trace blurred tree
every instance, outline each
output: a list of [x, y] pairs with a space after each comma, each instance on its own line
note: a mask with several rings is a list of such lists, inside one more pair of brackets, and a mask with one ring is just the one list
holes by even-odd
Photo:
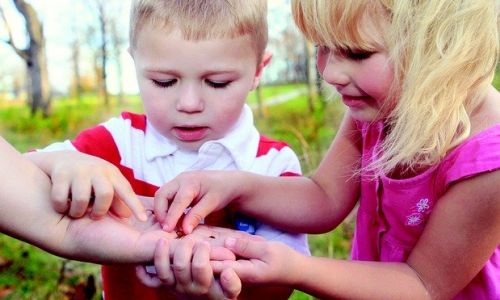
[[286, 27], [282, 32], [281, 39], [280, 43], [282, 47], [286, 63], [286, 69], [285, 74], [286, 82], [304, 82], [306, 79], [306, 72], [304, 55], [304, 51], [301, 45], [302, 38], [293, 27]]
[[315, 103], [317, 102], [319, 94], [318, 87], [319, 76], [316, 67], [316, 53], [314, 45], [310, 42], [304, 39], [306, 54], [307, 78], [308, 100], [308, 107], [310, 112], [313, 112], [315, 109]]
[[31, 114], [34, 115], [37, 111], [41, 111], [44, 117], [48, 116], [50, 111], [51, 95], [51, 88], [49, 82], [45, 44], [45, 38], [43, 32], [43, 27], [38, 17], [36, 12], [32, 6], [23, 0], [13, 0], [14, 5], [25, 20], [26, 31], [28, 39], [28, 44], [25, 49], [21, 49], [15, 45], [10, 27], [2, 7], [0, 7], [0, 13], [5, 25], [8, 36], [8, 38], [5, 42], [12, 47], [16, 54], [24, 60], [26, 64], [28, 72], [28, 77], [30, 81], [28, 87], [28, 102], [31, 108]]
[[121, 104], [124, 102], [123, 73], [123, 70], [121, 60], [121, 51], [125, 45], [127, 41], [120, 33], [115, 17], [109, 20], [110, 24], [110, 34], [112, 45], [114, 60], [116, 68], [116, 76], [118, 91], [118, 103]]
[[81, 47], [80, 42], [76, 34], [71, 46], [72, 53], [71, 57], [73, 72], [73, 77], [71, 87], [71, 95], [79, 101], [81, 100], [83, 90], [82, 83], [80, 65], [80, 56]]
[[97, 84], [98, 92], [104, 99], [104, 103], [107, 107], [109, 103], [108, 72], [110, 67], [110, 62], [113, 58], [115, 67], [118, 85], [118, 93], [123, 94], [122, 78], [121, 51], [127, 39], [123, 35], [124, 30], [120, 30], [119, 27], [124, 7], [127, 7], [123, 1], [115, 0], [82, 0], [88, 9], [88, 11], [93, 17], [93, 21], [90, 21], [87, 26], [87, 45], [93, 53], [95, 77]]
[[262, 118], [267, 116], [267, 108], [263, 100], [262, 85], [260, 84], [256, 87], [255, 96], [256, 94], [257, 106], [257, 113], [258, 117]]
[[94, 0], [97, 9], [99, 22], [98, 22], [101, 39], [100, 47], [101, 63], [100, 67], [101, 75], [101, 79], [100, 92], [104, 99], [104, 103], [106, 107], [109, 107], [109, 95], [107, 85], [107, 63], [108, 59], [107, 44], [108, 25], [107, 12], [105, 8], [106, 0]]

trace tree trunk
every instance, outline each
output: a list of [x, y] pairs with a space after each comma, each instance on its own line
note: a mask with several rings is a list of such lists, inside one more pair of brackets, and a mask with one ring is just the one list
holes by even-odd
[[124, 98], [123, 75], [123, 70], [121, 60], [121, 49], [124, 44], [124, 40], [121, 37], [116, 23], [116, 19], [110, 19], [110, 30], [112, 42], [112, 46], [114, 50], [114, 54], [116, 69], [116, 73], [118, 89], [118, 104], [121, 105], [124, 103]]
[[50, 83], [49, 85], [47, 66], [45, 53], [44, 48], [37, 50], [33, 51], [31, 61], [27, 62], [27, 67], [29, 78], [31, 81], [29, 86], [31, 90], [29, 94], [31, 95], [31, 114], [34, 115], [37, 111], [41, 111], [44, 117], [47, 117], [49, 115], [50, 105]]
[[314, 112], [315, 108], [315, 103], [318, 99], [317, 84], [318, 79], [315, 61], [315, 55], [314, 46], [310, 42], [306, 41], [305, 42], [307, 66], [307, 78], [308, 100], [308, 106], [310, 112]]
[[101, 80], [102, 78], [101, 85], [101, 92], [104, 98], [104, 103], [106, 107], [109, 107], [109, 97], [107, 85], [107, 62], [108, 58], [107, 49], [107, 25], [106, 14], [103, 2], [97, 1], [98, 10], [99, 14], [99, 22], [101, 37]]
[[22, 0], [13, 0], [14, 5], [24, 18], [26, 22], [26, 28], [29, 38], [29, 44], [27, 48], [23, 50], [17, 48], [14, 44], [8, 24], [4, 18], [9, 34], [9, 38], [8, 42], [16, 52], [25, 62], [27, 66], [29, 81], [29, 88], [28, 92], [32, 115], [38, 111], [42, 112], [43, 116], [48, 116], [50, 111], [51, 91], [49, 82], [45, 46], [45, 39], [43, 33], [43, 27], [35, 11], [31, 5]]
[[75, 39], [72, 44], [72, 56], [73, 78], [73, 83], [71, 87], [71, 93], [77, 100], [79, 103], [81, 100], [83, 91], [81, 79], [80, 62], [80, 43], [78, 39]]
[[257, 102], [257, 113], [260, 118], [262, 118], [266, 116], [267, 114], [267, 110], [263, 100], [262, 88], [260, 84], [256, 87], [255, 93]]

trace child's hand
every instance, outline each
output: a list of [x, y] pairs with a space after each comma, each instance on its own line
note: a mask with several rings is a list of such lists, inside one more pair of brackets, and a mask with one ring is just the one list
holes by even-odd
[[226, 272], [229, 269], [234, 270], [238, 277], [244, 282], [254, 284], [265, 284], [288, 285], [293, 284], [300, 276], [300, 258], [305, 257], [284, 244], [279, 242], [254, 240], [246, 238], [235, 238], [231, 237], [226, 239], [225, 246], [236, 255], [242, 258], [235, 261], [225, 260], [227, 261], [212, 261], [211, 263], [214, 273]]
[[[235, 197], [231, 194], [238, 189], [230, 184], [235, 181], [232, 176], [233, 172], [225, 171], [199, 171], [197, 172], [187, 172], [179, 175], [171, 181], [162, 186], [155, 194], [155, 215], [165, 230], [170, 232], [176, 228], [178, 222], [182, 220], [181, 228], [184, 233], [188, 234], [210, 213], [224, 208]], [[185, 210], [192, 205], [191, 209], [184, 216]]]
[[[143, 266], [137, 267], [137, 274], [143, 283], [151, 287], [156, 287], [163, 285], [170, 287], [182, 296], [195, 297], [201, 297], [204, 299], [233, 299], [237, 297], [241, 291], [241, 282], [233, 270], [229, 270], [223, 273], [219, 279], [214, 277], [212, 269], [210, 265], [210, 260], [235, 260], [234, 254], [221, 246], [225, 237], [230, 231], [221, 230], [204, 226], [200, 226], [193, 233], [180, 239], [172, 240], [159, 240], [155, 253], [155, 271], [156, 275], [151, 275], [151, 267], [148, 273]], [[244, 236], [237, 232], [237, 236]]]
[[119, 217], [128, 217], [133, 213], [139, 220], [143, 221], [147, 219], [143, 206], [133, 191], [129, 183], [116, 167], [103, 159], [74, 151], [58, 151], [56, 152], [41, 152], [31, 153], [27, 156], [46, 172], [50, 177], [52, 182], [51, 199], [55, 210], [61, 213], [65, 213], [74, 218], [79, 218], [89, 211], [92, 218], [102, 218], [110, 209]]

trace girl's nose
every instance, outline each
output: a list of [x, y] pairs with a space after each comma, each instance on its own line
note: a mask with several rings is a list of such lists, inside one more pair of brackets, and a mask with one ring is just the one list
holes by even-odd
[[326, 57], [318, 58], [318, 68], [321, 73], [323, 78], [328, 83], [335, 86], [344, 86], [348, 84], [350, 80], [347, 70], [347, 65], [345, 59], [337, 57], [336, 55], [330, 52]]
[[194, 84], [190, 84], [181, 89], [181, 93], [178, 98], [176, 105], [176, 110], [187, 113], [194, 113], [203, 111], [204, 107], [204, 102], [201, 95], [201, 87], [195, 86]]

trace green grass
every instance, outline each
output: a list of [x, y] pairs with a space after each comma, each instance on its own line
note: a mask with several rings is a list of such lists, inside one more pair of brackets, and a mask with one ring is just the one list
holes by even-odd
[[[70, 295], [91, 275], [99, 279], [99, 266], [85, 263], [64, 260], [46, 253], [32, 246], [3, 235], [0, 239], [0, 299], [4, 299], [2, 292], [7, 294], [6, 299], [61, 299]], [[99, 100], [94, 96], [86, 96], [79, 102], [73, 99], [58, 99], [54, 102], [51, 118], [44, 119], [40, 116], [31, 117], [26, 105], [0, 102], [0, 133], [19, 150], [23, 152], [32, 149], [42, 147], [52, 142], [72, 138], [81, 130], [95, 125], [124, 110], [142, 112], [142, 108], [138, 95], [126, 96], [127, 102], [119, 106], [113, 97], [109, 108], [104, 108]], [[309, 113], [305, 96], [300, 96], [288, 102], [268, 107], [267, 117], [256, 117], [256, 125], [262, 133], [271, 137], [287, 141], [300, 157], [304, 173], [309, 174], [316, 167], [331, 141], [343, 110], [337, 101], [329, 101], [323, 109], [318, 109], [313, 113]], [[312, 254], [331, 257], [347, 258], [350, 247], [350, 239], [352, 232], [352, 223], [346, 223], [331, 233], [320, 235], [313, 235], [309, 238]], [[282, 86], [271, 86], [263, 88], [264, 99], [268, 100], [277, 95], [292, 91], [298, 87], [304, 89], [304, 85], [286, 85]], [[295, 292], [291, 299], [312, 299], [312, 297], [302, 292]], [[66, 272], [60, 272], [64, 263], [67, 267]], [[253, 102], [254, 92], [249, 97], [249, 103]], [[97, 286], [100, 293], [100, 284], [98, 279]], [[98, 299], [97, 295], [93, 298]]]
[[[264, 99], [269, 99], [275, 96], [292, 92], [296, 91], [298, 89], [305, 89], [306, 85], [302, 83], [294, 84], [290, 83], [292, 84], [275, 85], [271, 86], [266, 86], [262, 88], [262, 95]], [[250, 104], [254, 104], [257, 103], [257, 97], [256, 92], [255, 90], [250, 92], [247, 98], [247, 102]]]

